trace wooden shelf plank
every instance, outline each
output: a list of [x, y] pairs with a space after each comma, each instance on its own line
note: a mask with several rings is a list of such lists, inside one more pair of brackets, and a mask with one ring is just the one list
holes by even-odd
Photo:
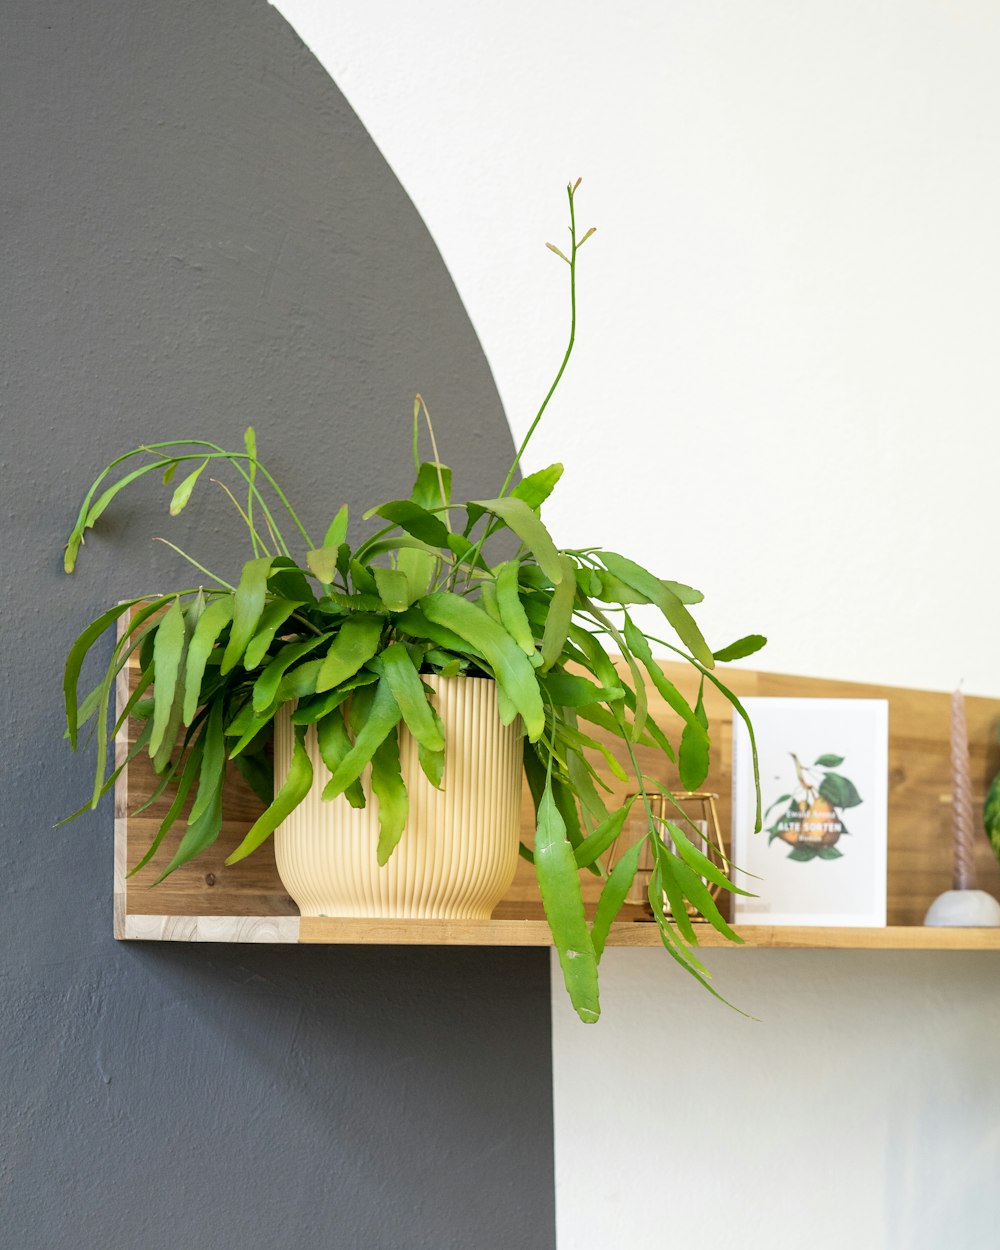
[[[261, 811], [260, 803], [235, 772], [227, 786], [223, 828], [216, 845], [157, 887], [153, 884], [175, 850], [184, 822], [178, 821], [161, 848], [157, 861], [131, 875], [157, 830], [170, 801], [166, 795], [141, 812], [158, 780], [142, 755], [121, 772], [116, 785], [115, 821], [114, 926], [119, 939], [149, 941], [344, 944], [394, 944], [545, 947], [552, 945], [531, 867], [520, 859], [516, 878], [491, 921], [387, 921], [352, 919], [301, 918], [278, 877], [271, 844], [231, 869], [224, 862]], [[742, 926], [747, 947], [797, 949], [1000, 950], [1000, 929], [924, 929], [920, 923], [932, 898], [951, 887], [952, 859], [948, 786], [950, 698], [947, 694], [785, 676], [734, 669], [725, 678], [737, 695], [780, 695], [887, 698], [890, 704], [888, 928]], [[966, 702], [977, 802], [1000, 766], [995, 730], [1000, 702], [971, 696]], [[729, 840], [731, 712], [713, 689], [706, 694], [718, 748], [706, 787], [719, 792], [723, 835]], [[655, 947], [661, 943], [655, 926], [623, 913], [608, 939], [612, 946]], [[1000, 897], [1000, 868], [984, 836], [975, 844], [979, 887]], [[689, 700], [697, 697], [697, 674], [686, 665], [663, 662], [664, 669]], [[592, 917], [602, 883], [598, 877], [580, 875], [588, 915]], [[116, 736], [116, 762], [122, 764], [138, 727], [129, 721]], [[135, 668], [122, 671], [117, 686], [118, 707], [123, 707], [136, 676]], [[533, 806], [524, 787], [522, 828], [526, 843], [532, 838]], [[706, 948], [731, 946], [708, 926], [699, 927], [700, 941]], [[670, 713], [654, 689], [650, 691], [650, 713], [669, 724]], [[608, 772], [606, 777], [618, 800], [626, 788]]]
[[[129, 915], [121, 935], [125, 940], [350, 945], [417, 945], [551, 947], [552, 939], [546, 922], [539, 920], [446, 921], [442, 920], [381, 920], [346, 918], [143, 915]], [[1000, 951], [1000, 928], [925, 928], [921, 926], [894, 926], [881, 928], [745, 925], [738, 929], [747, 949], [940, 950]], [[657, 928], [651, 922], [613, 924], [607, 945], [616, 947], [653, 948], [661, 945]], [[739, 949], [703, 923], [695, 926], [701, 947]]]

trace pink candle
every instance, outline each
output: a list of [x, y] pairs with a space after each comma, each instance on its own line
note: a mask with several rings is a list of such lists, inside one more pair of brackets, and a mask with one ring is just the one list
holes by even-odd
[[958, 689], [952, 694], [951, 713], [951, 758], [953, 782], [954, 880], [954, 889], [966, 890], [975, 888], [975, 866], [973, 852], [975, 829], [973, 810], [969, 752], [964, 697]]

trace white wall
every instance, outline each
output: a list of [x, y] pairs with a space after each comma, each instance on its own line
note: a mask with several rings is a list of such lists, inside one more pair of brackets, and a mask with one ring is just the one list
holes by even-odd
[[564, 333], [564, 266], [541, 247], [564, 231], [563, 184], [580, 174], [582, 223], [600, 228], [582, 256], [579, 357], [529, 459], [532, 467], [562, 458], [568, 470], [548, 517], [561, 541], [618, 548], [707, 592], [701, 620], [718, 646], [753, 629], [772, 638], [759, 664], [780, 671], [906, 684], [1000, 694], [994, 646], [1000, 582], [989, 575], [1000, 459], [1000, 229], [1000, 7], [993, 3], [845, 0], [668, 1], [506, 0], [502, 3], [281, 0], [278, 6], [336, 79], [414, 200], [443, 252], [492, 365], [515, 435], [525, 431], [560, 355]]
[[[996, 548], [1000, 419], [1000, 5], [920, 0], [719, 0], [403, 2], [280, 0], [278, 6], [336, 79], [417, 205], [443, 253], [489, 357], [516, 437], [524, 433], [563, 348], [564, 268], [541, 245], [561, 238], [564, 181], [582, 174], [581, 224], [600, 228], [582, 256], [579, 356], [528, 460], [529, 468], [562, 458], [568, 469], [547, 519], [565, 545], [604, 543], [707, 592], [701, 620], [716, 646], [753, 629], [772, 639], [758, 665], [772, 670], [918, 686], [1000, 695], [995, 639], [1000, 603]], [[753, 1025], [719, 1007], [653, 952], [609, 951], [602, 967], [604, 1020], [590, 1030], [569, 1019], [553, 967], [559, 1250], [661, 1241], [766, 1250], [852, 1246], [856, 1250], [983, 1250], [996, 1244], [998, 959], [988, 956], [724, 952], [712, 956], [721, 989], [764, 1019]]]
[[712, 951], [705, 957], [720, 988], [759, 1018], [753, 1023], [706, 999], [694, 982], [678, 979], [658, 952], [616, 949], [602, 960], [604, 1017], [595, 1028], [581, 1027], [558, 993], [553, 1002], [559, 1250], [638, 1247], [713, 1247], [717, 1250], [996, 1250], [1000, 1225], [1000, 1193], [996, 1181], [1000, 1152], [1000, 1068], [994, 1060], [1000, 1021], [997, 960], [988, 954], [858, 952]]

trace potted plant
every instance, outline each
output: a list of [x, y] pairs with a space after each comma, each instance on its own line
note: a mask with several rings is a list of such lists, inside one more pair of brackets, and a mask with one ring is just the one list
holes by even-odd
[[[464, 804], [466, 826], [494, 823], [485, 896], [499, 897], [511, 882], [518, 848], [517, 803], [522, 767], [534, 800], [537, 825], [531, 859], [569, 993], [582, 1020], [599, 1017], [597, 964], [647, 841], [656, 857], [648, 894], [666, 951], [705, 985], [687, 905], [736, 942], [708, 887], [736, 888], [700, 850], [679, 807], [674, 820], [654, 818], [648, 796], [667, 792], [637, 761], [635, 746], [650, 746], [678, 764], [682, 786], [697, 791], [709, 767], [709, 726], [701, 694], [691, 707], [655, 661], [653, 647], [682, 656], [749, 722], [739, 702], [713, 671], [716, 663], [752, 654], [765, 640], [754, 634], [713, 653], [689, 611], [702, 594], [649, 572], [625, 556], [596, 547], [558, 549], [539, 514], [563, 470], [557, 463], [517, 480], [519, 462], [570, 360], [576, 331], [576, 276], [579, 252], [594, 231], [576, 232], [576, 184], [568, 187], [569, 247], [548, 246], [568, 265], [571, 309], [570, 338], [557, 374], [495, 498], [457, 502], [421, 397], [414, 402], [414, 486], [409, 498], [379, 504], [364, 515], [375, 531], [350, 544], [346, 506], [336, 513], [321, 543], [314, 541], [258, 455], [252, 428], [239, 452], [202, 440], [146, 444], [119, 457], [98, 477], [85, 497], [66, 549], [65, 569], [72, 573], [86, 532], [130, 483], [149, 472], [175, 478], [169, 513], [183, 510], [207, 466], [220, 461], [234, 471], [244, 503], [229, 493], [247, 528], [250, 555], [235, 586], [185, 556], [199, 572], [192, 585], [113, 606], [84, 630], [69, 652], [64, 675], [68, 736], [75, 750], [82, 727], [94, 718], [97, 761], [91, 808], [114, 782], [107, 774], [109, 708], [117, 674], [137, 656], [139, 679], [117, 721], [133, 715], [143, 725], [130, 756], [146, 751], [172, 804], [141, 864], [155, 856], [167, 832], [190, 803], [183, 836], [160, 879], [210, 846], [219, 835], [227, 762], [234, 761], [266, 807], [227, 863], [242, 860], [276, 831], [290, 843], [304, 839], [325, 808], [341, 823], [324, 844], [333, 857], [347, 838], [361, 839], [360, 859], [377, 859], [376, 876], [427, 833], [426, 807], [471, 777], [475, 792]], [[101, 682], [79, 703], [77, 688], [84, 657], [101, 636], [118, 625], [119, 636]], [[599, 749], [617, 775], [634, 777], [635, 800], [609, 807], [592, 754]], [[623, 831], [632, 801], [646, 806], [646, 833], [606, 870], [604, 857]], [[644, 633], [629, 611], [636, 603], [658, 607], [670, 631], [667, 640]], [[587, 924], [578, 876], [582, 869], [605, 878], [595, 918]], [[474, 692], [479, 708], [470, 746], [445, 716], [471, 723], [456, 701], [458, 688]], [[647, 681], [677, 716], [673, 741], [648, 713]], [[420, 417], [430, 433], [432, 459], [418, 455]], [[488, 756], [456, 767], [453, 755], [485, 750]], [[592, 737], [594, 726], [613, 736], [613, 754]], [[305, 806], [310, 812], [305, 826], [293, 824]], [[286, 867], [285, 886], [301, 867]]]

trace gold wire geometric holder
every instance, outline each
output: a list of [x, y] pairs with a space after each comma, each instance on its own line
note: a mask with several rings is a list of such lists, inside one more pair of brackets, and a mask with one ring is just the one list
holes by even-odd
[[[650, 812], [666, 845], [673, 851], [673, 843], [666, 825], [667, 820], [681, 826], [689, 840], [728, 876], [728, 869], [717, 811], [718, 794], [710, 792], [676, 792], [672, 801], [662, 794], [648, 794]], [[641, 847], [638, 869], [625, 899], [626, 904], [642, 907], [649, 919], [654, 915], [648, 897], [649, 883], [655, 867], [653, 852], [647, 839]], [[638, 800], [632, 806], [621, 835], [609, 851], [609, 871], [613, 866], [620, 849], [632, 846], [648, 827], [645, 804]], [[716, 883], [705, 881], [713, 899], [717, 900], [723, 888]], [[686, 909], [689, 916], [699, 915], [690, 902]], [[666, 913], [670, 913], [670, 904], [664, 893], [663, 903]]]

